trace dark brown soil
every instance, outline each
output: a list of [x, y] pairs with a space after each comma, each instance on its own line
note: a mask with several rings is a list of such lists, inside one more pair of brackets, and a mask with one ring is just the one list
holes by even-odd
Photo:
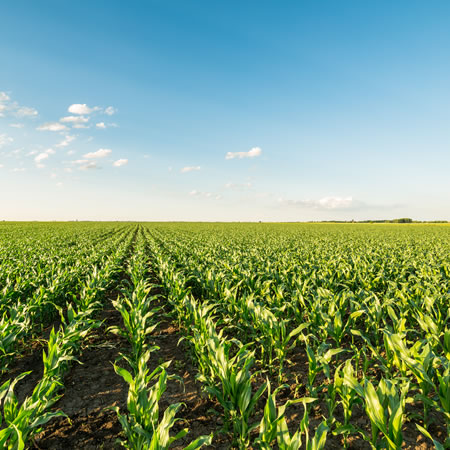
[[117, 376], [113, 367], [113, 363], [127, 344], [121, 338], [106, 332], [107, 327], [121, 324], [120, 314], [110, 306], [101, 312], [99, 319], [104, 320], [103, 326], [93, 335], [88, 339], [87, 346], [79, 357], [80, 364], [74, 364], [64, 380], [65, 391], [63, 396], [55, 405], [55, 409], [64, 411], [70, 419], [60, 418], [54, 419], [45, 426], [43, 431], [35, 438], [35, 448], [62, 449], [101, 448], [114, 448], [114, 443], [122, 430], [113, 411], [105, 411], [105, 408], [118, 406], [122, 409], [126, 406], [127, 386], [121, 377]]

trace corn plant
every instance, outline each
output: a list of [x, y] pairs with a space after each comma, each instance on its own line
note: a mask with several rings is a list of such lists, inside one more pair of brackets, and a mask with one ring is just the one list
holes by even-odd
[[[227, 341], [219, 335], [213, 333], [207, 338], [204, 358], [209, 359], [210, 369], [208, 375], [200, 374], [197, 379], [206, 384], [206, 391], [217, 399], [224, 409], [226, 425], [231, 426], [235, 443], [241, 448], [248, 448], [250, 434], [257, 424], [252, 424], [251, 420], [255, 412], [257, 402], [266, 389], [266, 383], [262, 384], [254, 394], [252, 390], [252, 381], [255, 375], [250, 373], [250, 369], [254, 363], [254, 352], [249, 352], [246, 346], [242, 346], [239, 341]], [[233, 357], [231, 353], [234, 344], [239, 348], [237, 352]]]
[[4, 421], [4, 427], [0, 432], [0, 447], [8, 450], [17, 449], [25, 449], [25, 444], [29, 438], [40, 431], [43, 425], [55, 417], [66, 416], [62, 411], [51, 412], [47, 410], [61, 397], [56, 392], [61, 386], [60, 382], [45, 377], [38, 383], [31, 396], [27, 397], [24, 402], [20, 405], [14, 392], [15, 385], [31, 372], [25, 372], [15, 378], [12, 382], [9, 380], [0, 387], [0, 400], [2, 403], [3, 415], [0, 414], [0, 426]]
[[267, 363], [271, 371], [276, 363], [278, 374], [278, 381], [281, 382], [283, 377], [283, 368], [289, 351], [295, 347], [298, 335], [308, 328], [309, 324], [305, 323], [289, 331], [288, 326], [291, 321], [290, 319], [283, 319], [280, 317], [283, 313], [285, 308], [278, 309], [277, 316], [270, 310], [262, 305], [253, 303], [253, 301], [247, 303], [252, 326], [258, 329], [260, 333], [258, 339], [261, 343], [261, 352], [263, 361]]
[[[299, 400], [302, 402], [304, 410], [304, 414], [299, 426], [299, 429], [291, 436], [288, 429], [284, 411], [286, 404], [280, 407], [281, 411], [279, 411], [280, 419], [277, 425], [277, 442], [280, 450], [299, 450], [302, 446], [308, 450], [321, 450], [325, 447], [327, 436], [329, 429], [325, 421], [322, 421], [316, 429], [315, 435], [311, 439], [309, 432], [309, 416], [307, 404], [314, 402], [317, 399], [309, 398], [303, 398]], [[304, 437], [304, 444], [303, 441], [303, 435]]]
[[132, 292], [131, 296], [123, 296], [112, 302], [114, 307], [119, 311], [122, 317], [124, 328], [116, 326], [109, 327], [108, 331], [126, 338], [131, 346], [131, 354], [125, 358], [135, 370], [141, 354], [145, 352], [148, 347], [147, 340], [148, 336], [154, 331], [158, 324], [153, 317], [160, 308], [152, 307], [151, 303], [155, 296], [148, 297], [149, 288], [144, 288], [142, 283]]
[[[259, 425], [259, 436], [255, 441], [255, 445], [262, 450], [269, 450], [273, 448], [274, 441], [276, 440], [280, 449], [298, 449], [302, 443], [302, 434], [305, 434], [306, 440], [306, 448], [315, 449], [319, 449], [323, 448], [326, 438], [325, 424], [321, 424], [314, 438], [310, 442], [308, 430], [308, 421], [307, 404], [312, 403], [318, 399], [304, 397], [299, 399], [287, 400], [283, 405], [277, 406], [276, 397], [279, 390], [288, 386], [286, 385], [280, 386], [271, 393], [270, 381], [267, 381], [268, 389], [268, 395], [264, 410], [263, 416]], [[293, 436], [290, 435], [286, 425], [285, 412], [289, 406], [299, 402], [303, 403], [305, 411], [301, 426], [301, 430], [296, 432]]]
[[359, 383], [349, 371], [345, 375], [344, 382], [348, 387], [356, 392], [364, 401], [366, 413], [370, 420], [371, 424], [371, 437], [365, 436], [374, 449], [378, 448], [378, 433], [381, 432], [384, 436], [382, 444], [392, 450], [397, 449], [402, 446], [403, 438], [401, 429], [405, 418], [405, 407], [409, 386], [409, 382], [403, 382], [399, 389], [396, 385], [397, 383], [391, 380], [383, 379], [379, 382], [377, 390], [369, 380], [365, 379], [363, 383]]
[[31, 324], [30, 312], [28, 307], [20, 305], [21, 306], [14, 305], [8, 310], [10, 311], [4, 313], [0, 321], [0, 371], [4, 371], [7, 368], [9, 361], [14, 354], [14, 350], [16, 346], [17, 341], [23, 337], [27, 332]]
[[355, 389], [344, 380], [348, 379], [355, 380], [356, 374], [351, 363], [351, 360], [347, 360], [343, 368], [341, 364], [336, 370], [334, 376], [334, 381], [332, 391], [333, 399], [328, 401], [332, 401], [332, 411], [334, 412], [336, 394], [341, 399], [337, 402], [343, 407], [344, 419], [344, 424], [337, 423], [337, 427], [334, 434], [344, 434], [344, 447], [347, 448], [347, 439], [349, 434], [358, 431], [350, 422], [354, 406], [361, 403], [362, 401], [359, 397]]
[[[138, 362], [138, 366], [134, 376], [125, 369], [114, 365], [115, 370], [125, 381], [129, 387], [127, 402], [128, 414], [121, 414], [118, 407], [114, 408], [118, 416], [119, 421], [127, 439], [120, 442], [123, 447], [135, 450], [164, 450], [169, 448], [172, 443], [188, 434], [188, 429], [183, 429], [174, 436], [170, 436], [170, 431], [177, 421], [176, 414], [182, 405], [181, 403], [172, 404], [165, 410], [161, 421], [160, 416], [159, 402], [163, 393], [165, 392], [168, 375], [166, 369], [170, 363], [166, 363], [159, 366], [151, 373], [147, 366], [150, 356], [150, 351], [146, 351], [141, 356]], [[212, 436], [201, 436], [185, 448], [192, 450], [211, 444]]]

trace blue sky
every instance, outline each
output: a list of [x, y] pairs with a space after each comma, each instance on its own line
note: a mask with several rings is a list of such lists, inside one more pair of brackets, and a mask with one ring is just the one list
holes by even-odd
[[418, 219], [450, 219], [450, 27], [450, 3], [446, 1], [346, 1], [226, 1], [77, 1], [14, 1], [1, 2], [0, 16], [0, 219], [181, 220], [305, 220], [410, 217]]

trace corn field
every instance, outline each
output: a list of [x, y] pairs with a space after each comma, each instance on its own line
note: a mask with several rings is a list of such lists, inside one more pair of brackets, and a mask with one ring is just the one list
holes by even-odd
[[0, 449], [36, 448], [221, 449], [353, 449], [450, 449], [450, 229], [449, 225], [383, 224], [267, 224], [147, 223], [4, 223], [0, 224]]

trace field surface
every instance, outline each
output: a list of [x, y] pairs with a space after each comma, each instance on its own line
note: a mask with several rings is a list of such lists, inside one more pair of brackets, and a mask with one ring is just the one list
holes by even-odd
[[262, 224], [152, 223], [0, 223], [0, 448], [71, 449], [169, 449], [341, 449], [450, 448], [450, 225], [384, 224]]

